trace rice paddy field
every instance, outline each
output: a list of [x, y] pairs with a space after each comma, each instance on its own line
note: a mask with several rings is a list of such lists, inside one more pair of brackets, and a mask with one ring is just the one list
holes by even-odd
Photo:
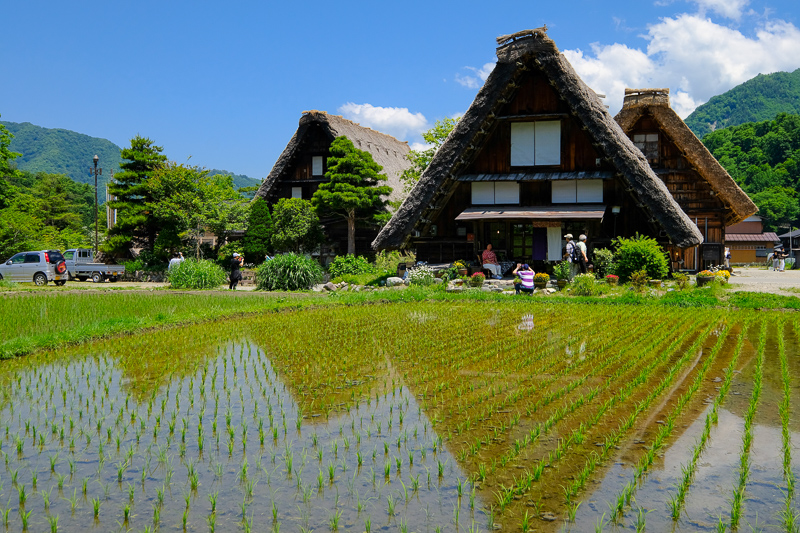
[[799, 522], [794, 480], [800, 466], [798, 408], [800, 317], [796, 313], [590, 305], [555, 305], [544, 302], [452, 302], [442, 301], [295, 310], [119, 337], [0, 362], [0, 522], [7, 531], [281, 531], [650, 531], [797, 530]]

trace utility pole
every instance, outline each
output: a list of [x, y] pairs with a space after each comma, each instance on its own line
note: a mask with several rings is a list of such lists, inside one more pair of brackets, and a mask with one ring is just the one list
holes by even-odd
[[97, 154], [93, 158], [93, 169], [90, 169], [90, 173], [94, 173], [95, 189], [95, 239], [94, 254], [96, 258], [98, 251], [99, 234], [98, 229], [98, 175], [102, 175], [102, 168], [98, 168], [98, 164], [99, 158]]

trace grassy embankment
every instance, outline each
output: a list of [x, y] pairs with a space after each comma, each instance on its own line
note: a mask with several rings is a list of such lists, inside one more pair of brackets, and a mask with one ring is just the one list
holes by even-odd
[[428, 288], [419, 287], [373, 292], [348, 292], [332, 294], [297, 293], [288, 297], [274, 294], [214, 291], [202, 293], [182, 293], [166, 290], [143, 293], [124, 291], [65, 293], [39, 291], [31, 294], [15, 295], [7, 292], [0, 300], [0, 358], [7, 358], [61, 345], [78, 343], [119, 334], [140, 332], [149, 329], [189, 324], [237, 316], [313, 306], [360, 305], [374, 303], [429, 301], [514, 301], [521, 305], [533, 305], [545, 301], [551, 304], [616, 306], [621, 305], [700, 308], [715, 307], [757, 309], [800, 309], [800, 298], [767, 294], [697, 289], [660, 293], [638, 294], [622, 289], [597, 297], [580, 297], [553, 295], [546, 297], [513, 296], [471, 290], [458, 294], [446, 293], [440, 285]]

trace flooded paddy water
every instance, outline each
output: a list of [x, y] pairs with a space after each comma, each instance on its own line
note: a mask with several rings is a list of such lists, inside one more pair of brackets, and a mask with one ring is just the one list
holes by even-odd
[[794, 487], [800, 441], [798, 319], [795, 314], [518, 303], [443, 302], [365, 306], [286, 312], [112, 339], [0, 363], [0, 526], [10, 531], [159, 531], [528, 531], [593, 530], [708, 531], [757, 528], [789, 530], [799, 523]]

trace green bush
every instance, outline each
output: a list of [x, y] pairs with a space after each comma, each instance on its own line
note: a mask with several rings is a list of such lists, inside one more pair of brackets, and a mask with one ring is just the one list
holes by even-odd
[[616, 269], [616, 265], [613, 251], [606, 248], [598, 248], [593, 251], [593, 258], [594, 270], [599, 278], [604, 278], [610, 274], [617, 274]]
[[435, 274], [431, 268], [423, 265], [408, 270], [408, 275], [409, 283], [413, 285], [420, 285], [425, 286], [434, 284]]
[[317, 261], [309, 257], [293, 253], [275, 256], [272, 260], [263, 263], [256, 271], [257, 289], [271, 291], [280, 290], [287, 291], [309, 289], [313, 285], [322, 281], [324, 272], [322, 268]]
[[187, 259], [175, 265], [169, 272], [167, 276], [170, 283], [173, 288], [186, 289], [209, 289], [216, 288], [225, 283], [227, 279], [227, 275], [223, 269], [213, 261], [205, 260]]
[[375, 272], [375, 268], [365, 257], [348, 254], [337, 256], [329, 266], [328, 271], [331, 277], [335, 278], [347, 275], [356, 275]]
[[636, 292], [643, 292], [647, 285], [650, 278], [649, 273], [644, 269], [633, 272], [630, 276], [630, 282]]
[[633, 238], [616, 238], [613, 242], [617, 249], [614, 255], [616, 266], [616, 274], [624, 281], [629, 280], [634, 272], [645, 270], [649, 279], [661, 279], [667, 276], [669, 269], [668, 258], [664, 251], [655, 239], [638, 235]]
[[412, 252], [408, 252], [402, 253], [396, 250], [388, 251], [384, 250], [377, 253], [374, 264], [377, 269], [382, 272], [391, 272], [396, 273], [399, 263], [416, 263], [415, 254]]
[[596, 283], [596, 280], [593, 274], [587, 274], [581, 274], [574, 277], [571, 284], [571, 294], [579, 296], [593, 296], [599, 293]]

